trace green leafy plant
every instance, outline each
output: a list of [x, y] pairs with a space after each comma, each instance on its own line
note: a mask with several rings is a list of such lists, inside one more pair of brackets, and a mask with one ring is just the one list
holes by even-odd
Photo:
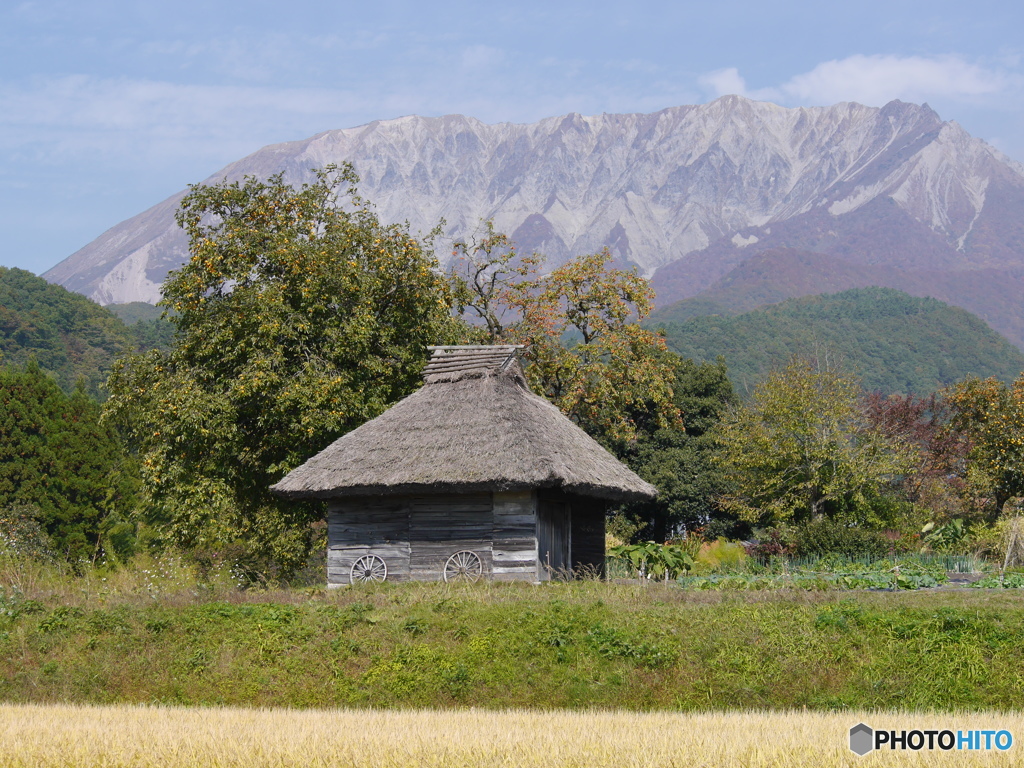
[[661, 544], [651, 541], [636, 544], [628, 544], [610, 548], [607, 554], [613, 558], [620, 558], [628, 563], [636, 572], [639, 578], [661, 578], [667, 581], [682, 575], [693, 567], [693, 559], [682, 544]]
[[1008, 573], [1001, 575], [989, 575], [968, 585], [973, 588], [978, 588], [989, 589], [996, 588], [1019, 589], [1024, 588], [1024, 573]]
[[930, 522], [921, 529], [922, 539], [928, 548], [937, 552], [948, 552], [961, 551], [970, 539], [970, 533], [963, 520], [958, 518], [937, 526], [934, 522]]

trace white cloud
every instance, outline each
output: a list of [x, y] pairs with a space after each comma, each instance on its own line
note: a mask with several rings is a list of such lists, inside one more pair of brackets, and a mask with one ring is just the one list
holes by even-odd
[[855, 101], [874, 106], [879, 106], [895, 98], [917, 101], [938, 97], [953, 98], [968, 98], [988, 96], [1007, 89], [1015, 78], [1005, 72], [984, 67], [957, 56], [925, 57], [918, 56], [902, 57], [890, 55], [855, 55], [842, 60], [825, 61], [809, 72], [796, 76], [779, 88], [788, 99], [805, 104], [829, 104], [841, 101]]
[[52, 78], [37, 78], [26, 84], [0, 84], [0, 147], [24, 153], [24, 147], [36, 146], [42, 159], [59, 162], [64, 155], [85, 152], [116, 156], [134, 152], [151, 160], [161, 154], [221, 155], [227, 149], [252, 149], [253, 142], [264, 142], [268, 137], [284, 133], [289, 138], [310, 134], [309, 125], [320, 131], [348, 117], [347, 108], [364, 106], [352, 93], [341, 89], [187, 85], [136, 79], [104, 79], [78, 75]]
[[699, 78], [699, 85], [712, 93], [714, 97], [726, 95], [735, 95], [746, 96], [747, 92], [745, 80], [739, 73], [738, 69], [734, 67], [707, 73]]
[[1004, 94], [1019, 88], [1024, 80], [1021, 74], [1005, 68], [1008, 62], [1005, 58], [1001, 69], [990, 67], [953, 55], [927, 57], [923, 56], [867, 55], [857, 54], [844, 59], [827, 61], [776, 86], [747, 91], [746, 82], [735, 67], [709, 73], [700, 78], [700, 84], [716, 95], [735, 93], [758, 99], [799, 106], [828, 105], [845, 101], [855, 101], [871, 106], [880, 106], [894, 99], [919, 102], [931, 99], [977, 100]]

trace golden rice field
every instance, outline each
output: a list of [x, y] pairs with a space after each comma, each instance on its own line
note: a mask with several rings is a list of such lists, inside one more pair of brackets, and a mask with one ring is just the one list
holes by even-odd
[[1024, 716], [1017, 714], [824, 714], [811, 712], [698, 714], [455, 710], [427, 711], [279, 710], [113, 706], [0, 705], [0, 764], [6, 768], [92, 767], [103, 768], [234, 768], [352, 766], [356, 768], [436, 766], [446, 768], [477, 766], [520, 768], [564, 766], [626, 768], [724, 766], [977, 766], [1022, 764], [1019, 743], [1005, 752], [876, 752], [860, 758], [847, 750], [847, 730], [859, 721], [887, 729], [1008, 729], [1016, 739], [1024, 737]]

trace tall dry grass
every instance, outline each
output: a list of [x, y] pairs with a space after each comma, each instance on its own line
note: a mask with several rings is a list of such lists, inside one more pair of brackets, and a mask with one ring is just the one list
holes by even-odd
[[834, 766], [962, 766], [1019, 764], [1019, 744], [1005, 752], [887, 752], [858, 757], [847, 749], [847, 729], [861, 720], [881, 728], [1009, 729], [1019, 739], [1024, 733], [1021, 716], [1004, 714], [788, 713], [655, 714], [461, 710], [431, 711], [266, 710], [147, 707], [1, 706], [0, 711], [0, 764], [8, 768], [90, 767], [115, 768], [254, 768], [294, 766], [419, 767], [459, 768], [466, 766], [615, 768], [729, 766], [829, 767]]

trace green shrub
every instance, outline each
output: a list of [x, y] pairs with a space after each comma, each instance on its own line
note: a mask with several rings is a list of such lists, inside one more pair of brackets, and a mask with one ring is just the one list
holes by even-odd
[[795, 554], [800, 557], [820, 556], [830, 554], [841, 554], [852, 558], [866, 556], [881, 558], [887, 556], [892, 548], [892, 544], [884, 533], [869, 530], [827, 518], [823, 518], [805, 524], [797, 528], [794, 535]]
[[921, 529], [922, 538], [927, 547], [935, 552], [957, 554], [963, 554], [970, 550], [971, 537], [970, 532], [963, 519], [957, 518], [937, 526], [934, 522], [930, 522]]
[[54, 559], [55, 555], [51, 541], [38, 521], [40, 511], [37, 506], [26, 504], [14, 504], [0, 511], [0, 556], [16, 556], [25, 557], [38, 561], [49, 561]]
[[745, 547], [740, 542], [729, 542], [721, 538], [711, 542], [707, 543], [702, 546], [695, 559], [695, 570], [702, 573], [708, 573], [716, 571], [731, 571], [743, 568], [748, 558]]

